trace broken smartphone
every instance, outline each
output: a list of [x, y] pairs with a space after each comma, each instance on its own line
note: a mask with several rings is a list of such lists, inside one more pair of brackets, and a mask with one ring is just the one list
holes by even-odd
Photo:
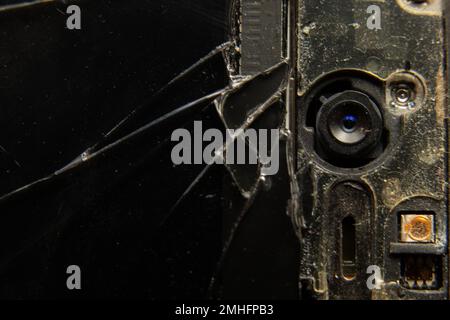
[[283, 0], [145, 1], [137, 0], [19, 1], [0, 1], [0, 67], [0, 92], [3, 98], [0, 108], [0, 298], [13, 299], [59, 298], [234, 299], [449, 299], [448, 210], [448, 101], [450, 4], [444, 0]]

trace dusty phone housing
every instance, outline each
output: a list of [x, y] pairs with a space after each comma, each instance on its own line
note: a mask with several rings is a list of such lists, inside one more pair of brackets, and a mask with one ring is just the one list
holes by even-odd
[[236, 77], [253, 76], [283, 61], [288, 65], [284, 103], [286, 108], [285, 131], [287, 139], [287, 155], [291, 184], [291, 199], [287, 210], [300, 241], [299, 288], [302, 298], [325, 299], [448, 299], [448, 197], [447, 78], [445, 1], [436, 0], [348, 1], [285, 0], [269, 1], [253, 1], [241, 0], [235, 2], [236, 22], [232, 32], [240, 50], [233, 58]]

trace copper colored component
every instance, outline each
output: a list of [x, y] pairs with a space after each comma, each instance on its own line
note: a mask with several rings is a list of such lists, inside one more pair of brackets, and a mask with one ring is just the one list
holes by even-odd
[[408, 235], [413, 239], [419, 241], [429, 240], [431, 235], [431, 230], [432, 226], [431, 224], [431, 220], [424, 216], [417, 216], [407, 225], [408, 229]]
[[433, 222], [433, 215], [415, 215], [407, 214], [402, 216], [402, 241], [411, 242], [432, 242], [434, 237]]

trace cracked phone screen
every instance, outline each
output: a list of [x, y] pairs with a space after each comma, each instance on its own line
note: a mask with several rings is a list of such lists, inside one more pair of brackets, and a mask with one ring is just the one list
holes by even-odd
[[[67, 297], [129, 297], [157, 299], [198, 298], [298, 298], [298, 241], [286, 211], [290, 199], [289, 150], [290, 139], [286, 101], [289, 96], [289, 77], [292, 69], [287, 58], [263, 61], [256, 66], [242, 58], [242, 65], [238, 66], [239, 44], [233, 32], [237, 9], [233, 1], [162, 1], [93, 1], [12, 1], [0, 1], [0, 67], [1, 114], [0, 119], [0, 240], [0, 296], [6, 298]], [[170, 155], [176, 143], [170, 138], [175, 129], [183, 129], [195, 136], [196, 124], [201, 123], [203, 131], [214, 128], [227, 137], [227, 129], [235, 130], [229, 141], [223, 143], [210, 164], [174, 165]], [[250, 129], [280, 129], [279, 139], [268, 144], [279, 149], [279, 167], [276, 174], [266, 175], [266, 165], [260, 159], [255, 163], [243, 165], [221, 163], [237, 140], [247, 143], [241, 132]], [[65, 290], [66, 267], [72, 264], [82, 265], [84, 290], [76, 293]], [[82, 8], [82, 29], [75, 32], [66, 28], [66, 8], [70, 2]]]

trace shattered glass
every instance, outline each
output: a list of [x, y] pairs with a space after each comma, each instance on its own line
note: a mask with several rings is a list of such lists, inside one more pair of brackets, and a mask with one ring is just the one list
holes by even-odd
[[[166, 298], [296, 298], [298, 294], [298, 241], [287, 213], [292, 185], [289, 110], [291, 66], [288, 59], [282, 58], [263, 70], [245, 76], [236, 71], [236, 58], [239, 45], [230, 33], [235, 4], [230, 1], [92, 1], [74, 1], [81, 6], [84, 14], [82, 31], [73, 32], [64, 28], [66, 1], [0, 1], [0, 69], [0, 91], [2, 96], [0, 124], [1, 177], [0, 182], [0, 240], [0, 296], [10, 298], [60, 297], [136, 297], [157, 299]], [[202, 121], [204, 128], [243, 130], [249, 128], [280, 129], [280, 169], [277, 175], [264, 175], [261, 164], [251, 165], [210, 164], [174, 166], [170, 158], [172, 147], [171, 134], [177, 127], [193, 131], [194, 121]], [[71, 264], [83, 266], [84, 290], [79, 293], [65, 291], [65, 267]]]

